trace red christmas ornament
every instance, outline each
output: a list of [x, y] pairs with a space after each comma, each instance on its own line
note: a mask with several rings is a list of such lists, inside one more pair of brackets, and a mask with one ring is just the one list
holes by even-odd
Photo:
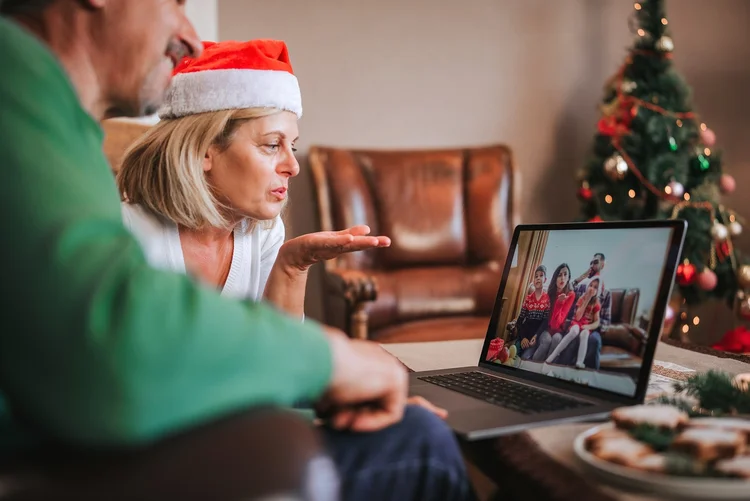
[[616, 123], [614, 117], [604, 117], [599, 120], [597, 127], [599, 134], [610, 137], [615, 136], [617, 130]]
[[732, 175], [726, 174], [722, 174], [719, 181], [720, 189], [724, 194], [730, 194], [734, 191], [736, 186], [736, 182]]
[[579, 188], [577, 194], [580, 199], [584, 201], [590, 201], [593, 197], [593, 193], [591, 189], [589, 188], [581, 187], [583, 188]]
[[636, 116], [638, 111], [637, 106], [633, 106], [628, 100], [622, 100], [617, 105], [617, 109], [611, 114], [602, 117], [599, 121], [597, 127], [600, 135], [612, 137], [626, 135], [630, 133], [630, 126], [634, 117]]
[[736, 353], [750, 353], [750, 331], [744, 326], [740, 326], [725, 333], [721, 340], [712, 346], [712, 348], [722, 351], [726, 351]]
[[707, 268], [697, 275], [697, 284], [701, 289], [706, 291], [710, 291], [716, 288], [718, 281], [716, 274], [710, 269]]
[[700, 135], [701, 137], [701, 141], [708, 147], [713, 147], [716, 142], [716, 134], [709, 128], [705, 128], [707, 129], [701, 131]]
[[603, 222], [603, 219], [599, 216], [594, 216], [587, 221], [592, 222]]
[[717, 257], [721, 263], [722, 262], [727, 259], [730, 255], [730, 249], [728, 240], [723, 240], [723, 241], [716, 243], [716, 251]]
[[676, 275], [677, 281], [679, 285], [684, 286], [690, 286], [695, 282], [696, 278], [696, 268], [693, 264], [689, 263], [685, 263], [678, 265]]

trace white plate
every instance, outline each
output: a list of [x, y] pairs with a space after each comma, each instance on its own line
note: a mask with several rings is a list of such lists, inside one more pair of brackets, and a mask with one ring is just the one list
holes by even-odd
[[591, 454], [584, 446], [586, 438], [603, 429], [611, 429], [614, 425], [610, 422], [592, 428], [578, 435], [574, 442], [574, 452], [581, 463], [590, 471], [606, 481], [621, 487], [627, 488], [680, 499], [724, 500], [750, 500], [750, 480], [739, 479], [697, 478], [671, 476], [643, 471], [615, 464], [601, 459]]

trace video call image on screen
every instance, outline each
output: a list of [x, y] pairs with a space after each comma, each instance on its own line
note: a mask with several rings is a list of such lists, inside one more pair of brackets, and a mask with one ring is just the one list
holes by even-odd
[[489, 344], [486, 361], [518, 368], [630, 396], [635, 394], [651, 322], [661, 324], [662, 318], [653, 318], [653, 312], [663, 274], [672, 233], [671, 228], [635, 228], [629, 229], [558, 230], [524, 231], [520, 233], [502, 299], [503, 304], [494, 337]]

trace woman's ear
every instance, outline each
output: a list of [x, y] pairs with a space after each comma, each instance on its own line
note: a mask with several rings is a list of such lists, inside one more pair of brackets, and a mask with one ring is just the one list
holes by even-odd
[[214, 161], [216, 157], [216, 150], [212, 145], [207, 151], [204, 157], [203, 162], [203, 171], [208, 172], [212, 169]]

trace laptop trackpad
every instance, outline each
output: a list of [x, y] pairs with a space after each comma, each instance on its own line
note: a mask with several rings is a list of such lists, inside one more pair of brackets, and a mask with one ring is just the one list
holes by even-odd
[[450, 411], [457, 411], [485, 409], [490, 405], [483, 401], [457, 392], [434, 385], [429, 384], [413, 386], [410, 393], [412, 395], [422, 396], [436, 406], [444, 408]]

